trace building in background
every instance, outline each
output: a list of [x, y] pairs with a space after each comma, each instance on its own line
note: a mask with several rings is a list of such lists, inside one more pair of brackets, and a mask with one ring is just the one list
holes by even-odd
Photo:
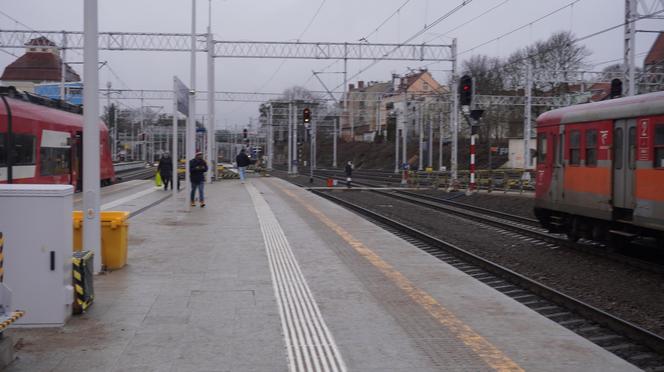
[[660, 32], [650, 49], [644, 60], [644, 73], [656, 74], [658, 75], [649, 75], [639, 82], [639, 92], [644, 93], [656, 91], [661, 91], [664, 84], [664, 77], [660, 74], [664, 74], [664, 32]]
[[[36, 86], [41, 85], [51, 86], [58, 85], [57, 97], [51, 98], [59, 98], [59, 86], [62, 76], [62, 62], [60, 54], [60, 49], [51, 41], [44, 37], [39, 37], [31, 40], [26, 44], [25, 53], [16, 60], [7, 66], [0, 77], [0, 84], [8, 86], [14, 86], [19, 90], [40, 94], [35, 90]], [[68, 64], [65, 64], [65, 82], [70, 83], [77, 83], [78, 85], [70, 86], [71, 92], [75, 92], [81, 94], [82, 85], [80, 84], [81, 78]], [[71, 98], [79, 101], [70, 103], [80, 104], [80, 94], [76, 99], [77, 94], [72, 94]]]
[[[393, 74], [391, 82], [371, 82], [365, 86], [364, 81], [358, 81], [357, 87], [353, 84], [349, 84], [349, 88], [343, 104], [347, 106], [347, 113], [341, 117], [341, 127], [343, 139], [350, 140], [372, 142], [376, 140], [377, 136], [387, 137], [388, 127], [393, 120], [395, 115], [407, 115], [408, 132], [419, 133], [417, 126], [412, 125], [415, 118], [414, 113], [418, 110], [430, 109], [434, 107], [430, 103], [437, 100], [443, 94], [449, 92], [448, 88], [439, 84], [425, 68], [420, 70], [401, 76]], [[405, 103], [407, 109], [403, 108]]]

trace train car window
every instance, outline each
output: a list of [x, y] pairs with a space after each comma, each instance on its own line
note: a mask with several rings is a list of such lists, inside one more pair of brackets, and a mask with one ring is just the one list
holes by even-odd
[[569, 165], [580, 165], [580, 140], [581, 136], [580, 131], [571, 131], [570, 136], [570, 142]]
[[596, 150], [597, 142], [597, 132], [596, 128], [591, 130], [586, 130], [585, 161], [586, 166], [597, 166], [597, 148]]
[[654, 155], [654, 166], [657, 168], [664, 168], [664, 124], [657, 124], [655, 127]]
[[40, 147], [40, 175], [45, 176], [49, 176], [67, 174], [70, 172], [70, 156], [71, 150], [67, 148]]
[[623, 132], [622, 128], [616, 128], [614, 132], [613, 148], [614, 150], [614, 168], [618, 170], [622, 169], [623, 157]]
[[538, 135], [537, 148], [537, 163], [540, 164], [544, 164], [546, 160], [547, 148], [547, 134], [545, 133], [541, 133]]
[[13, 165], [35, 165], [35, 141], [36, 137], [32, 135], [20, 134], [14, 134]]
[[636, 167], [636, 128], [634, 127], [630, 127], [628, 132], [629, 138], [628, 137], [629, 145], [629, 151], [628, 155], [629, 157], [628, 161], [629, 161], [628, 165], [630, 169], [635, 169]]
[[4, 133], [0, 133], [0, 165], [6, 165], [6, 157], [5, 138], [6, 138]]

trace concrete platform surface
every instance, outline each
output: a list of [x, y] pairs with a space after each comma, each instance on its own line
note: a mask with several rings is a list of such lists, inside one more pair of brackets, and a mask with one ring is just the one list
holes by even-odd
[[131, 219], [128, 267], [95, 277], [96, 302], [86, 314], [74, 318], [62, 329], [13, 329], [18, 359], [8, 367], [8, 371], [337, 371], [563, 371], [629, 371], [637, 369], [613, 355], [358, 216], [304, 190], [278, 179], [253, 178], [244, 185], [235, 179], [206, 185], [207, 208], [187, 207], [183, 196], [160, 203]]
[[[100, 199], [102, 211], [114, 210], [129, 211], [131, 216], [136, 215], [168, 198], [171, 194], [170, 190], [166, 191], [161, 187], [156, 187], [153, 180], [132, 180], [129, 181], [105, 187], [101, 189]], [[82, 194], [79, 193], [74, 196], [74, 209], [79, 210], [83, 209]]]

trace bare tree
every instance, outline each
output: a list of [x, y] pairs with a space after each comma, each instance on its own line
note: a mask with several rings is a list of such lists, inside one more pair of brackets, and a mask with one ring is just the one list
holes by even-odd
[[504, 90], [504, 79], [502, 71], [502, 61], [497, 58], [484, 55], [476, 55], [463, 62], [463, 68], [464, 74], [467, 74], [473, 77], [474, 82], [475, 92], [479, 94], [484, 94], [488, 95], [499, 94]]
[[563, 31], [554, 34], [546, 40], [538, 41], [533, 44], [515, 52], [509, 56], [504, 65], [504, 73], [506, 77], [505, 84], [513, 88], [525, 85], [526, 71], [529, 63], [532, 67], [534, 82], [533, 86], [537, 90], [554, 94], [560, 94], [567, 93], [568, 83], [570, 79], [569, 71], [579, 70], [587, 67], [586, 59], [592, 54], [589, 49], [576, 43], [574, 34], [568, 31]]
[[298, 100], [305, 101], [309, 101], [311, 102], [320, 100], [320, 97], [309, 90], [303, 87], [299, 86], [294, 86], [284, 90], [280, 99], [288, 101], [293, 101]]

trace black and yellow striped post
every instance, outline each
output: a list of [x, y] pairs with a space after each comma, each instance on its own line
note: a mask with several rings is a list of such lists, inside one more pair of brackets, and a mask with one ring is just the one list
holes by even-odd
[[0, 332], [4, 331], [7, 328], [13, 323], [20, 318], [25, 314], [23, 311], [14, 311], [6, 318], [1, 322], [0, 323]]
[[[2, 333], [7, 327], [25, 314], [24, 311], [19, 310], [8, 313], [9, 309], [4, 308], [4, 304], [1, 304], [5, 314], [0, 314], [0, 315], [4, 315], [3, 319], [0, 323], [0, 333]], [[0, 232], [0, 286], [4, 281], [4, 236], [2, 232]]]
[[74, 313], [79, 314], [85, 311], [92, 303], [94, 299], [92, 267], [92, 261], [93, 253], [90, 251], [82, 251], [78, 252], [74, 252], [72, 259], [72, 269], [73, 275], [75, 300], [74, 305]]

